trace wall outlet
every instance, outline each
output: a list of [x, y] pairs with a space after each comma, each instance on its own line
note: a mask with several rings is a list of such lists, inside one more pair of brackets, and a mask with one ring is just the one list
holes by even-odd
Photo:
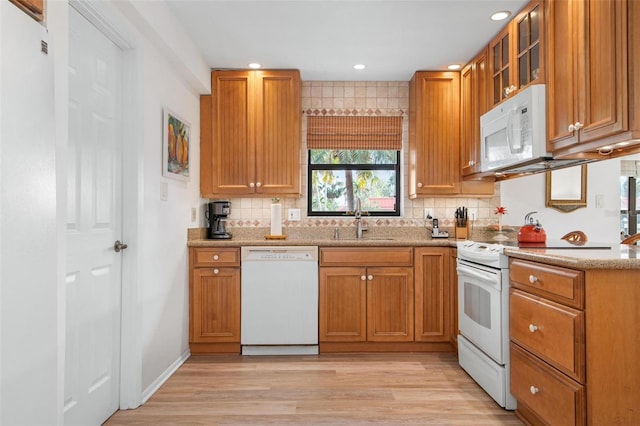
[[604, 208], [604, 194], [596, 194], [595, 197], [595, 207], [598, 208]]
[[424, 220], [429, 220], [433, 218], [432, 213], [431, 215], [431, 210], [427, 208], [425, 208], [424, 211], [424, 217], [423, 215]]
[[467, 219], [473, 221], [478, 219], [478, 213], [476, 209], [472, 209], [470, 207], [467, 211]]
[[288, 209], [288, 220], [291, 221], [300, 221], [301, 219], [301, 213], [300, 209]]
[[195, 222], [197, 217], [197, 209], [194, 207], [192, 207], [191, 210], [191, 222]]

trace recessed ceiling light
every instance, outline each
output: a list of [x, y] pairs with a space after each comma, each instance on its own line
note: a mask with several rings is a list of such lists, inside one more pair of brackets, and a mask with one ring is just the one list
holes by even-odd
[[452, 64], [447, 67], [450, 70], [458, 70], [462, 67], [458, 64]]
[[366, 68], [366, 65], [362, 64], [357, 64], [352, 67], [357, 70], [361, 70]]
[[261, 64], [257, 63], [250, 63], [248, 64], [249, 68], [256, 69], [257, 69], [261, 68]]
[[504, 19], [508, 18], [511, 14], [511, 12], [507, 11], [498, 11], [491, 15], [491, 20], [498, 21], [504, 20]]

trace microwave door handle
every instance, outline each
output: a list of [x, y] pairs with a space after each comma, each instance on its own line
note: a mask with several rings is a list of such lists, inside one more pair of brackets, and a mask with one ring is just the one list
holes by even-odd
[[509, 109], [507, 124], [507, 141], [509, 149], [511, 154], [517, 154], [522, 153], [523, 147], [521, 139], [516, 137], [514, 130], [514, 125], [515, 117], [519, 109], [515, 108], [510, 110]]

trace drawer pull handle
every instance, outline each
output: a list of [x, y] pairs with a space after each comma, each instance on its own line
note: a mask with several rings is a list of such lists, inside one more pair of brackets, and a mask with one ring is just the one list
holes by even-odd
[[219, 275], [219, 269], [215, 269], [214, 268], [213, 273], [217, 275], [218, 273]]
[[219, 260], [219, 256], [218, 255], [214, 255], [213, 258], [213, 260]]
[[538, 393], [539, 391], [540, 390], [536, 387], [532, 385], [530, 388], [530, 391], [532, 395], [534, 395]]
[[532, 284], [536, 283], [538, 281], [538, 277], [537, 277], [533, 275], [529, 275], [529, 282]]
[[361, 278], [362, 281], [366, 281], [366, 276], [364, 275], [362, 275]]
[[539, 329], [538, 326], [531, 324], [529, 326], [529, 331], [532, 333], [536, 332]]
[[368, 275], [367, 279], [370, 281], [374, 280], [373, 279], [373, 276], [372, 275]]

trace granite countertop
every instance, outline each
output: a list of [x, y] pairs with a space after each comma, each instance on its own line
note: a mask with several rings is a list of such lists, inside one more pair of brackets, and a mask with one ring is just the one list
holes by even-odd
[[[448, 232], [452, 237], [443, 239], [431, 239], [431, 229], [423, 227], [374, 227], [365, 233], [362, 239], [355, 239], [355, 227], [339, 227], [339, 239], [334, 239], [334, 227], [318, 227], [292, 228], [284, 229], [287, 238], [274, 240], [264, 238], [269, 232], [269, 228], [236, 228], [228, 230], [234, 236], [228, 240], [206, 240], [206, 228], [189, 229], [187, 246], [192, 247], [228, 247], [251, 246], [293, 246], [310, 245], [328, 247], [344, 246], [363, 247], [396, 247], [400, 246], [429, 247], [456, 247], [458, 240], [453, 237], [453, 232]], [[610, 244], [608, 249], [551, 249], [512, 247], [505, 247], [505, 254], [511, 257], [583, 270], [592, 269], [640, 269], [640, 246]], [[491, 241], [491, 234], [484, 230], [478, 230], [471, 235], [471, 240], [482, 241]], [[515, 233], [509, 237], [515, 238]]]

